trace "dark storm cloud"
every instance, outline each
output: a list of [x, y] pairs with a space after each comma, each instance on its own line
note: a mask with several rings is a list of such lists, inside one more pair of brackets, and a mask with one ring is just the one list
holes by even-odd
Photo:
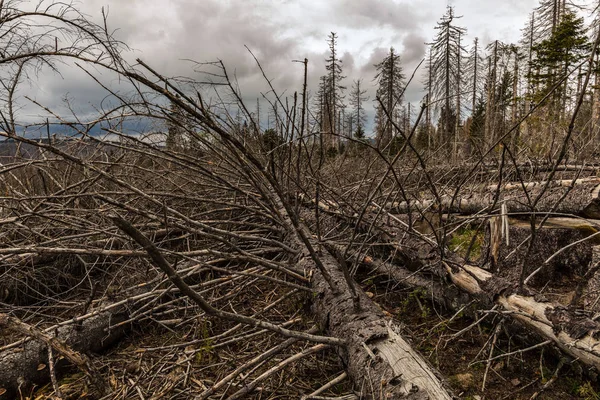
[[345, 70], [347, 74], [352, 74], [352, 76], [354, 72], [356, 67], [355, 62], [355, 57], [350, 52], [346, 52], [342, 55], [341, 59], [343, 60], [344, 71]]
[[407, 64], [411, 65], [422, 60], [425, 54], [426, 48], [425, 44], [426, 40], [422, 35], [417, 33], [411, 32], [405, 36], [402, 42], [403, 47], [402, 50], [402, 61]]
[[365, 64], [361, 67], [361, 74], [372, 79], [376, 76], [376, 69], [375, 65], [381, 62], [385, 58], [389, 51], [389, 48], [378, 47], [373, 49]]

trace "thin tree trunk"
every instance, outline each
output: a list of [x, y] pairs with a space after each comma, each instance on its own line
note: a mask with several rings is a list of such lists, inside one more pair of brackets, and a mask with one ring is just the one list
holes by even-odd
[[[511, 125], [513, 126], [517, 123], [518, 119], [518, 109], [519, 105], [518, 98], [519, 98], [518, 93], [519, 70], [518, 63], [518, 54], [515, 49], [513, 52], [514, 59], [513, 72], [513, 89], [512, 106]], [[520, 130], [520, 126], [515, 132], [513, 138], [513, 151], [516, 155], [518, 152], [519, 136]]]
[[489, 59], [488, 87], [485, 123], [485, 135], [487, 144], [491, 145], [495, 142], [496, 136], [494, 129], [494, 123], [496, 111], [495, 97], [496, 85], [497, 52], [498, 50], [498, 42], [497, 39], [494, 43], [493, 59]]
[[472, 113], [474, 113], [476, 108], [477, 85], [478, 69], [478, 38], [475, 38], [474, 43], [474, 64], [473, 81], [472, 86], [473, 84], [472, 103]]
[[454, 143], [453, 156], [456, 162], [458, 158], [458, 140], [460, 139], [460, 135], [459, 131], [461, 120], [461, 60], [461, 35], [459, 31], [458, 35], [457, 52], [457, 60], [456, 99], [456, 119], [454, 137]]
[[428, 91], [426, 99], [427, 104], [426, 111], [426, 132], [427, 136], [428, 144], [427, 150], [430, 151], [432, 146], [432, 136], [433, 132], [431, 132], [431, 112], [432, 90], [432, 54], [430, 48], [429, 55], [429, 60], [428, 83]]

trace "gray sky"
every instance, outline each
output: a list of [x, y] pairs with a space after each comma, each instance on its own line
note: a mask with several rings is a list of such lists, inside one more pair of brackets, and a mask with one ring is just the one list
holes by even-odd
[[[455, 7], [455, 15], [464, 17], [457, 22], [468, 30], [467, 43], [477, 36], [485, 43], [497, 39], [507, 42], [517, 41], [530, 12], [537, 4], [537, 0], [434, 0], [430, 1], [408, 0], [338, 0], [322, 1], [288, 0], [87, 0], [80, 2], [80, 8], [93, 19], [99, 20], [103, 5], [108, 11], [109, 26], [117, 31], [116, 36], [134, 49], [127, 57], [132, 60], [138, 56], [164, 74], [193, 76], [193, 65], [183, 60], [210, 61], [221, 59], [238, 80], [245, 99], [253, 99], [268, 89], [253, 59], [243, 46], [247, 46], [254, 52], [277, 91], [291, 93], [301, 89], [302, 65], [290, 61], [309, 58], [309, 86], [314, 89], [323, 73], [328, 50], [326, 41], [328, 33], [335, 30], [339, 36], [338, 46], [346, 78], [343, 84], [350, 88], [354, 79], [362, 78], [373, 101], [374, 63], [379, 62], [392, 45], [400, 52], [405, 72], [408, 76], [424, 56], [427, 42], [433, 40], [435, 24], [445, 12], [448, 3]], [[83, 108], [103, 98], [102, 90], [81, 72], [71, 71], [62, 78], [51, 74], [42, 77], [38, 85], [36, 99], [55, 104], [67, 94]], [[418, 103], [422, 96], [422, 79], [419, 73], [407, 92], [406, 100]]]

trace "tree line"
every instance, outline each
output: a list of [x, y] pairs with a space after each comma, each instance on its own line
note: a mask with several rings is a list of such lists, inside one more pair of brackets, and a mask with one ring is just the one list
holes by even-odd
[[[408, 83], [400, 53], [393, 46], [376, 66], [376, 75], [372, 78], [376, 88], [375, 99], [368, 98], [365, 79], [360, 78], [347, 85], [338, 45], [338, 35], [332, 31], [327, 38], [329, 54], [318, 88], [307, 109], [309, 129], [329, 153], [341, 152], [347, 143], [367, 142], [369, 136], [373, 136], [379, 149], [395, 153], [408, 138], [417, 149], [443, 153], [454, 159], [482, 155], [490, 148], [498, 149], [508, 147], [517, 153], [540, 157], [551, 157], [560, 145], [568, 125], [570, 112], [581, 98], [582, 102], [575, 125], [576, 134], [570, 144], [571, 152], [581, 157], [595, 153], [598, 142], [598, 121], [600, 114], [600, 84], [597, 52], [594, 56], [594, 61], [589, 84], [584, 92], [585, 62], [590, 56], [592, 42], [598, 31], [598, 5], [591, 9], [561, 0], [541, 0], [538, 6], [532, 11], [518, 43], [508, 43], [498, 40], [485, 44], [477, 37], [469, 44], [466, 39], [467, 29], [461, 25], [453, 7], [449, 6], [435, 26], [435, 36], [428, 46], [422, 65], [425, 71], [423, 85], [425, 95], [420, 105], [406, 103], [404, 93]], [[370, 101], [375, 105], [373, 135], [367, 133], [367, 106]], [[276, 115], [268, 135], [280, 135], [284, 128], [277, 124]], [[233, 125], [246, 134], [250, 129], [246, 120]], [[586, 24], [583, 15], [593, 16], [592, 23]], [[260, 110], [257, 102], [256, 115], [260, 121]], [[299, 108], [296, 94], [293, 107]], [[274, 115], [278, 113], [275, 101]], [[422, 108], [422, 117], [416, 118]]]

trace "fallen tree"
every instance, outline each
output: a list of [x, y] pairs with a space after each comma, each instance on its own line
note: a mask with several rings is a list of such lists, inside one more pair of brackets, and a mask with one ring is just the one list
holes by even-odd
[[[347, 255], [347, 261], [352, 264], [361, 265], [365, 267], [371, 275], [378, 276], [385, 276], [390, 278], [397, 284], [404, 287], [422, 289], [426, 294], [426, 298], [433, 302], [437, 303], [443, 308], [450, 310], [457, 311], [465, 305], [470, 303], [473, 299], [468, 294], [459, 290], [455, 286], [443, 284], [442, 282], [434, 280], [424, 276], [418, 271], [412, 271], [398, 263], [386, 262], [368, 255], [361, 255], [358, 251]], [[323, 245], [339, 259], [343, 257], [345, 253], [345, 248], [337, 244], [327, 242]]]
[[[125, 307], [121, 306], [117, 309], [84, 319], [77, 324], [73, 323], [67, 326], [61, 326], [51, 332], [47, 342], [39, 339], [26, 341], [17, 347], [0, 353], [0, 399], [11, 399], [23, 396], [30, 391], [32, 385], [40, 385], [50, 381], [54, 361], [49, 356], [48, 344], [55, 340], [64, 343], [71, 350], [81, 353], [98, 353], [112, 346], [124, 336], [128, 326], [112, 327], [127, 319], [128, 313]], [[68, 365], [67, 358], [56, 361], [56, 369], [60, 372]], [[6, 318], [5, 323], [0, 322], [0, 327], [7, 330], [12, 327], [10, 318]], [[32, 337], [40, 336], [33, 333]], [[40, 335], [47, 335], [45, 332]]]
[[[353, 282], [354, 288], [348, 287], [348, 282], [337, 260], [332, 255], [323, 253], [321, 258], [339, 292], [333, 292], [318, 270], [311, 266], [314, 271], [312, 285], [316, 295], [312, 305], [312, 309], [321, 325], [333, 336], [345, 339], [346, 346], [340, 350], [347, 366], [348, 373], [354, 382], [356, 388], [363, 388], [361, 395], [367, 398], [391, 398], [448, 399], [452, 398], [439, 375], [424, 358], [415, 351], [411, 346], [395, 329], [392, 322], [387, 319], [381, 309]], [[300, 265], [309, 266], [312, 262], [307, 253], [300, 259]], [[354, 300], [353, 291], [358, 296]]]
[[[457, 287], [478, 299], [481, 307], [491, 309], [494, 304], [499, 305], [506, 315], [519, 321], [525, 328], [533, 331], [543, 338], [551, 341], [567, 354], [589, 366], [600, 371], [600, 341], [596, 335], [600, 328], [600, 324], [585, 316], [579, 315], [574, 310], [555, 303], [537, 300], [535, 294], [521, 294], [517, 283], [507, 281], [479, 267], [465, 264], [457, 255], [446, 254], [446, 259], [441, 259], [439, 265], [443, 266], [447, 275]], [[388, 243], [396, 251], [403, 252], [404, 256], [412, 258], [415, 263], [420, 263], [413, 252], [406, 253], [404, 249], [412, 246], [408, 244], [402, 244]], [[428, 255], [439, 259], [439, 249], [430, 248]], [[420, 242], [419, 247], [428, 246]], [[439, 275], [444, 271], [438, 270]], [[417, 242], [412, 245], [417, 247]]]
[[[600, 180], [596, 178], [577, 179], [545, 182], [506, 183], [500, 186], [496, 185], [489, 185], [484, 188], [464, 188], [457, 194], [442, 194], [437, 198], [428, 198], [390, 203], [386, 204], [386, 210], [396, 213], [423, 212], [430, 210], [436, 211], [441, 210], [446, 213], [475, 214], [484, 212], [491, 213], [498, 212], [502, 205], [506, 206], [508, 214], [530, 213], [535, 212], [540, 213], [571, 214], [587, 218], [600, 219]], [[544, 195], [532, 210], [530, 200], [544, 190]], [[490, 208], [495, 205], [495, 209]]]
[[[380, 245], [384, 244], [391, 249], [394, 256], [400, 263], [406, 265], [414, 275], [411, 283], [417, 287], [423, 287], [436, 296], [442, 296], [441, 303], [451, 303], [456, 298], [446, 298], [446, 292], [431, 285], [424, 285], [425, 281], [417, 278], [423, 272], [431, 273], [443, 279], [447, 277], [461, 290], [477, 300], [479, 309], [490, 310], [497, 304], [503, 314], [518, 321], [523, 327], [535, 333], [543, 339], [551, 341], [565, 353], [600, 372], [600, 324], [587, 316], [579, 313], [573, 308], [541, 300], [533, 293], [526, 293], [529, 289], [519, 287], [518, 283], [507, 281], [477, 266], [469, 265], [455, 254], [445, 251], [442, 259], [440, 255], [440, 248], [417, 232], [407, 232], [406, 226], [400, 226], [396, 220], [388, 220], [384, 228], [378, 228], [377, 220], [382, 217], [369, 212], [360, 222], [359, 229], [373, 233], [378, 237]], [[337, 217], [342, 216], [342, 212], [321, 206], [322, 211], [326, 211]], [[389, 276], [404, 279], [406, 274], [400, 268], [398, 273], [390, 272]], [[356, 216], [343, 216], [344, 221], [356, 221]], [[380, 267], [380, 271], [386, 271]]]

